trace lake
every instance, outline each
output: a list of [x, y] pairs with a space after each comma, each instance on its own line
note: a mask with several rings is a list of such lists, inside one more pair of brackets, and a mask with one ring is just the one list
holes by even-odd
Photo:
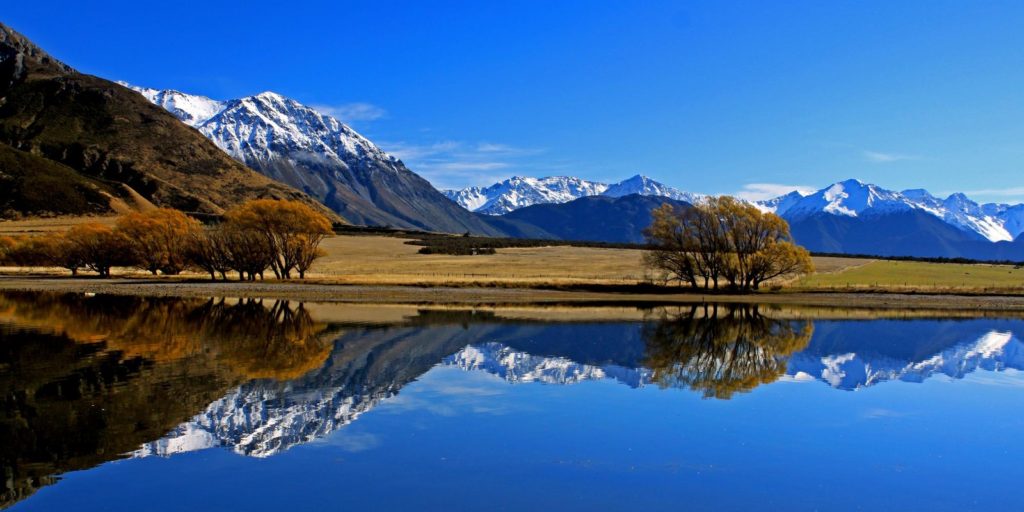
[[711, 305], [664, 308], [428, 308], [218, 299], [208, 300], [18, 293], [0, 293], [0, 459], [4, 480], [0, 505], [15, 510], [524, 510], [964, 510], [1023, 509], [1024, 449], [1015, 441], [1024, 430], [1024, 320], [957, 313], [894, 312]]

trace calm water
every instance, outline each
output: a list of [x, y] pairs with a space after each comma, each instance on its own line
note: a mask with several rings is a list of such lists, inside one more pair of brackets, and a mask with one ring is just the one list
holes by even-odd
[[615, 320], [539, 321], [522, 314], [334, 307], [330, 310], [293, 303], [147, 299], [0, 293], [0, 453], [2, 504], [14, 510], [595, 510], [1023, 510], [1024, 434], [1024, 321], [1012, 319], [843, 319], [851, 312], [831, 312], [808, 320], [805, 312], [749, 308], [651, 310]]

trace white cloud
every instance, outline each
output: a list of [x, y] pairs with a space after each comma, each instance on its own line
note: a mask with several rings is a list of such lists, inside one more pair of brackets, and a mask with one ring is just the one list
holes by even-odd
[[363, 121], [373, 121], [387, 116], [387, 111], [380, 107], [369, 103], [359, 102], [337, 105], [314, 105], [313, 108], [320, 112], [331, 116], [343, 122], [348, 123]]
[[817, 190], [813, 187], [801, 185], [794, 185], [767, 183], [751, 183], [743, 186], [741, 190], [734, 193], [735, 197], [752, 201], [757, 201], [771, 199], [796, 191], [803, 195], [807, 195], [813, 193]]
[[912, 155], [907, 155], [903, 154], [882, 152], [867, 150], [863, 150], [862, 153], [863, 158], [868, 161], [874, 163], [890, 163], [899, 161], [916, 160], [920, 159], [919, 157]]
[[1008, 187], [1010, 188], [994, 189], [985, 189], [969, 191], [965, 191], [964, 194], [971, 196], [988, 196], [1011, 197], [1024, 197], [1024, 187]]
[[424, 159], [452, 152], [459, 148], [461, 144], [455, 141], [442, 141], [433, 143], [419, 145], [400, 142], [380, 144], [385, 150], [389, 154], [404, 161], [408, 164]]
[[410, 169], [419, 174], [439, 188], [459, 188], [471, 185], [490, 185], [506, 177], [500, 171], [513, 168], [526, 169], [532, 167], [527, 158], [543, 153], [543, 150], [521, 148], [506, 144], [490, 142], [482, 142], [472, 143], [448, 140], [422, 144], [412, 144], [404, 142], [383, 142], [379, 145], [390, 154], [402, 160]]
[[477, 144], [477, 151], [482, 152], [512, 152], [516, 150], [513, 147], [505, 144], [498, 144], [492, 143], [482, 142]]
[[380, 446], [380, 439], [375, 435], [368, 433], [351, 433], [343, 429], [330, 438], [329, 443], [339, 447], [344, 450], [349, 452], [356, 453], [370, 450]]
[[433, 164], [425, 164], [420, 168], [437, 171], [451, 171], [455, 172], [466, 171], [487, 171], [508, 168], [510, 164], [503, 162], [470, 162], [449, 162]]

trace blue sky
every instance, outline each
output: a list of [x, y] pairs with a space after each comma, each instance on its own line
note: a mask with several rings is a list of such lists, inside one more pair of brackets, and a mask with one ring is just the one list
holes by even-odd
[[851, 176], [894, 189], [925, 187], [935, 193], [966, 191], [981, 200], [1024, 202], [1024, 2], [952, 1], [721, 1], [627, 2], [623, 1], [407, 2], [381, 0], [361, 2], [195, 2], [20, 2], [4, 7], [1, 19], [80, 71], [151, 87], [172, 88], [223, 99], [272, 90], [333, 112], [441, 187], [484, 184], [512, 175], [542, 176], [565, 174], [611, 182], [641, 173], [685, 190], [712, 193], [764, 190], [761, 195], [797, 186], [817, 188]]

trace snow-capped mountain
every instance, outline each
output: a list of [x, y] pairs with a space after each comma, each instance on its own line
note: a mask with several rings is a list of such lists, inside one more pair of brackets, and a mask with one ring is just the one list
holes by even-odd
[[187, 124], [196, 128], [229, 154], [241, 161], [267, 161], [279, 155], [305, 155], [309, 158], [327, 159], [346, 169], [357, 158], [368, 158], [393, 164], [395, 159], [340, 121], [273, 92], [265, 92], [236, 100], [220, 101], [196, 95], [191, 95], [172, 90], [158, 90], [122, 84], [141, 94], [154, 103], [165, 108]]
[[562, 176], [539, 178], [515, 176], [488, 187], [474, 187], [458, 190], [448, 190], [442, 191], [447, 197], [470, 211], [494, 215], [499, 215], [524, 207], [536, 204], [565, 203], [583, 197], [602, 194], [608, 188], [606, 184], [584, 180], [579, 178]]
[[195, 128], [235, 159], [271, 178], [288, 184], [311, 195], [353, 223], [402, 227], [461, 233], [467, 231], [483, 234], [498, 234], [497, 230], [481, 220], [456, 207], [424, 179], [407, 169], [404, 164], [337, 119], [276, 93], [266, 92], [238, 99], [221, 101], [171, 90], [155, 90], [122, 83], [175, 115], [183, 122]]
[[802, 196], [795, 192], [775, 199], [758, 203], [762, 209], [774, 212], [792, 222], [817, 214], [827, 214], [844, 217], [860, 217], [882, 215], [891, 213], [916, 211], [929, 214], [958, 229], [992, 242], [1013, 241], [1024, 232], [1024, 205], [978, 204], [960, 192], [943, 199], [936, 197], [921, 188], [898, 192], [889, 190], [853, 179], [836, 183], [807, 196]]
[[[161, 456], [216, 447], [228, 448], [239, 454], [254, 457], [272, 456], [295, 446], [320, 439], [344, 427], [400, 391], [401, 387], [419, 375], [414, 372], [402, 375], [398, 380], [365, 381], [362, 373], [338, 373], [328, 365], [325, 369], [293, 382], [281, 384], [258, 380], [237, 388], [161, 439], [145, 445], [131, 455], [136, 457]], [[791, 380], [818, 380], [838, 390], [856, 390], [889, 381], [922, 382], [935, 374], [960, 379], [977, 370], [1000, 371], [1008, 369], [1024, 370], [1024, 343], [1010, 331], [990, 330], [973, 335], [930, 356], [908, 359], [892, 356], [864, 355], [853, 352], [817, 354], [811, 347], [788, 358], [785, 375]], [[435, 364], [471, 371], [484, 371], [511, 383], [528, 384], [570, 385], [595, 380], [611, 380], [636, 389], [653, 384], [653, 371], [644, 367], [624, 366], [612, 363], [597, 365], [580, 363], [565, 357], [535, 355], [495, 341], [467, 345]]]
[[703, 195], [680, 191], [681, 190], [668, 186], [641, 175], [634, 175], [634, 176], [618, 183], [609, 185], [602, 195], [613, 197], [620, 197], [633, 194], [637, 194], [647, 196], [666, 197], [671, 199], [688, 202], [692, 204], [700, 199]]
[[193, 127], [198, 127], [224, 110], [227, 102], [218, 101], [202, 96], [186, 94], [175, 90], [158, 90], [146, 88], [136, 87], [124, 82], [117, 82], [122, 85], [140, 93], [151, 102], [166, 109], [182, 121]]
[[177, 427], [161, 439], [144, 445], [132, 455], [136, 457], [164, 456], [216, 447], [226, 447], [238, 454], [261, 458], [278, 454], [293, 446], [310, 442], [323, 437], [356, 420], [362, 413], [371, 409], [397, 391], [386, 388], [358, 390], [348, 389], [340, 385], [312, 388], [291, 384], [282, 388], [268, 383], [254, 383], [237, 388], [226, 396], [210, 404], [205, 411], [188, 422]]
[[701, 196], [683, 192], [640, 175], [637, 175], [619, 183], [611, 184], [589, 181], [576, 177], [560, 176], [540, 178], [520, 177], [516, 176], [488, 187], [472, 187], [464, 189], [443, 191], [447, 197], [468, 210], [491, 215], [501, 215], [528, 206], [539, 204], [558, 204], [565, 203], [584, 197], [597, 196], [620, 197], [632, 194], [664, 197], [692, 203]]
[[565, 385], [600, 379], [613, 379], [634, 388], [640, 387], [649, 382], [651, 371], [645, 368], [631, 368], [612, 364], [599, 366], [578, 363], [567, 358], [538, 356], [515, 350], [500, 343], [490, 342], [477, 345], [470, 345], [444, 360], [442, 364], [468, 370], [482, 370], [514, 383], [539, 383]]
[[992, 330], [977, 339], [953, 346], [921, 361], [908, 361], [895, 359], [877, 358], [866, 359], [854, 352], [817, 357], [804, 353], [795, 354], [789, 361], [787, 373], [794, 376], [810, 376], [838, 389], [851, 390], [863, 388], [887, 381], [921, 382], [934, 375], [942, 375], [959, 379], [977, 370], [1000, 371], [1010, 368], [1019, 370], [1024, 369], [1024, 344], [1013, 333]]

